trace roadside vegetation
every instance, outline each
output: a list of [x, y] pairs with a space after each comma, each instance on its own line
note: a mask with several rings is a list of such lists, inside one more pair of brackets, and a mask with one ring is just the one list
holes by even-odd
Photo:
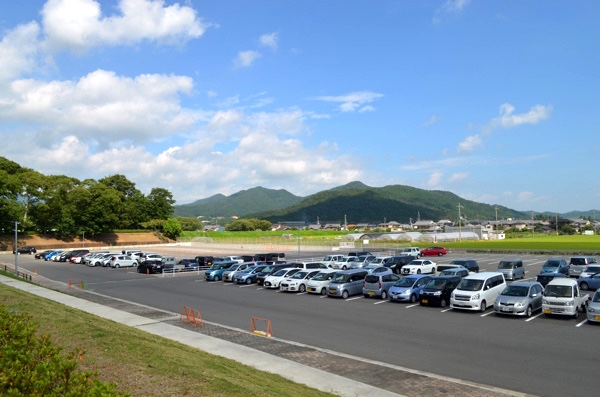
[[[1, 285], [0, 290], [0, 302], [13, 314], [30, 316], [38, 326], [38, 335], [48, 334], [53, 345], [61, 346], [65, 352], [77, 352], [74, 356], [78, 365], [78, 371], [90, 371], [98, 374], [98, 380], [115, 385], [118, 393], [127, 393], [133, 396], [324, 396], [331, 395], [290, 381], [282, 377], [256, 370], [233, 361], [208, 354], [199, 350], [122, 325]], [[10, 394], [3, 391], [1, 395], [37, 395], [29, 392]], [[0, 380], [5, 383], [7, 367], [3, 367]], [[98, 393], [83, 393], [79, 395], [117, 395]], [[5, 316], [6, 311], [2, 311], [0, 315]]]

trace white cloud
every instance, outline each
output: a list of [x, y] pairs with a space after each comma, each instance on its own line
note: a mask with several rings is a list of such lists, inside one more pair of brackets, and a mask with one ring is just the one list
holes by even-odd
[[278, 45], [278, 34], [275, 32], [267, 34], [264, 34], [260, 36], [259, 41], [261, 45], [262, 46], [270, 48], [274, 50], [277, 49]]
[[37, 56], [39, 51], [38, 36], [40, 31], [38, 23], [32, 22], [27, 24], [17, 26], [14, 30], [7, 32], [0, 43], [0, 78], [0, 82], [9, 80], [16, 77], [33, 70], [37, 63]]
[[448, 181], [452, 183], [454, 182], [458, 182], [466, 179], [471, 175], [468, 173], [453, 173], [450, 177]]
[[443, 176], [443, 173], [439, 172], [435, 172], [431, 174], [428, 180], [428, 185], [431, 187], [435, 187], [439, 186]]
[[476, 149], [477, 147], [482, 145], [482, 140], [480, 136], [478, 135], [473, 135], [465, 138], [458, 146], [457, 152], [460, 153], [466, 152], [470, 152]]
[[534, 196], [533, 192], [523, 191], [517, 194], [517, 200], [518, 202], [522, 202], [531, 201]]
[[500, 105], [499, 117], [492, 119], [489, 126], [489, 130], [499, 127], [510, 128], [526, 124], [536, 124], [550, 117], [552, 110], [552, 106], [536, 105], [531, 108], [528, 113], [514, 114], [515, 107], [508, 103]]
[[254, 61], [262, 56], [261, 52], [250, 50], [246, 51], [240, 51], [234, 63], [235, 67], [239, 68], [244, 67], [248, 67], [252, 65]]
[[447, 0], [444, 4], [435, 11], [433, 19], [433, 23], [440, 23], [444, 15], [451, 14], [457, 14], [461, 12], [470, 2], [470, 0]]
[[179, 95], [190, 92], [193, 86], [192, 80], [188, 77], [150, 74], [130, 78], [117, 76], [114, 72], [97, 70], [75, 81], [58, 81], [46, 82], [35, 80], [19, 80], [12, 82], [4, 95], [11, 100], [0, 103], [0, 118], [16, 122], [51, 127], [55, 132], [76, 133], [79, 138], [105, 142], [119, 141], [125, 138], [135, 141], [149, 141], [193, 126], [197, 117], [194, 112], [180, 108]]
[[66, 49], [76, 51], [82, 51], [92, 47], [106, 44], [110, 45], [133, 44], [145, 40], [155, 41], [161, 43], [178, 44], [194, 38], [200, 37], [210, 25], [200, 20], [193, 8], [176, 3], [165, 7], [164, 0], [120, 0], [117, 5], [118, 14], [109, 16], [103, 15], [100, 2], [93, 0], [49, 0], [42, 9], [43, 26], [48, 47], [54, 50]]
[[422, 124], [422, 125], [426, 127], [431, 126], [438, 123], [440, 119], [439, 118], [438, 116], [434, 115], [432, 115], [429, 119]]
[[383, 94], [365, 91], [360, 91], [358, 92], [353, 92], [345, 95], [337, 96], [323, 96], [315, 98], [317, 100], [328, 102], [340, 103], [339, 108], [342, 112], [349, 112], [358, 110], [361, 111], [372, 111], [375, 109], [371, 105], [363, 106], [362, 105], [373, 102], [383, 97]]

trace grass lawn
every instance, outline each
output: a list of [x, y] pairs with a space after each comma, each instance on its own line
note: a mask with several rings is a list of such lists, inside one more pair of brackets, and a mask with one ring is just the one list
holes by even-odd
[[50, 334], [54, 342], [63, 347], [66, 353], [78, 348], [87, 351], [80, 363], [82, 369], [97, 371], [101, 380], [118, 384], [120, 390], [129, 392], [133, 396], [324, 396], [330, 395], [290, 381], [279, 376], [259, 371], [230, 360], [211, 355], [190, 347], [94, 316], [60, 304], [46, 300], [0, 284], [0, 302], [13, 310], [29, 313], [40, 326], [38, 331]]

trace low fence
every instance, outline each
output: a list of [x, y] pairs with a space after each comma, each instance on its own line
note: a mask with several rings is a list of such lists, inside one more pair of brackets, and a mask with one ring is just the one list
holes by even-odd
[[21, 278], [28, 281], [32, 281], [32, 276], [30, 273], [26, 272], [17, 271], [16, 274], [14, 268], [10, 267], [7, 266], [9, 265], [3, 265], [3, 270], [8, 273], [11, 273], [16, 275], [16, 277]]

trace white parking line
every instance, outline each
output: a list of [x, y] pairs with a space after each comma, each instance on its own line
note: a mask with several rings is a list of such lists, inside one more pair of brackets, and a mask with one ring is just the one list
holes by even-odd
[[449, 308], [441, 311], [442, 313], [452, 310], [452, 308]]
[[482, 314], [479, 316], [483, 317], [487, 316], [494, 313], [494, 312], [492, 309], [490, 312]]
[[533, 320], [541, 316], [544, 313], [539, 313], [539, 314], [532, 317], [524, 321], [528, 322]]
[[358, 297], [345, 299], [347, 300], [345, 301], [350, 301], [360, 299], [365, 299], [361, 296]]
[[263, 287], [259, 287], [259, 288], [256, 289], [258, 290], [263, 290], [264, 288]]
[[304, 295], [308, 293], [306, 292], [301, 292], [299, 293], [295, 294], [297, 295]]
[[252, 284], [245, 284], [247, 285], [243, 285], [238, 288], [244, 288], [251, 287], [255, 286]]
[[387, 300], [380, 300], [382, 301], [374, 302], [375, 305], [388, 302]]
[[327, 295], [321, 295], [320, 298], [322, 299], [323, 298], [327, 298]]
[[226, 286], [235, 285], [232, 283], [223, 283], [225, 287]]
[[418, 306], [420, 306], [420, 304], [414, 304], [412, 305], [406, 306], [406, 308], [410, 308]]
[[578, 327], [582, 326], [582, 325], [587, 323], [587, 319], [583, 321], [576, 325], [576, 327]]

